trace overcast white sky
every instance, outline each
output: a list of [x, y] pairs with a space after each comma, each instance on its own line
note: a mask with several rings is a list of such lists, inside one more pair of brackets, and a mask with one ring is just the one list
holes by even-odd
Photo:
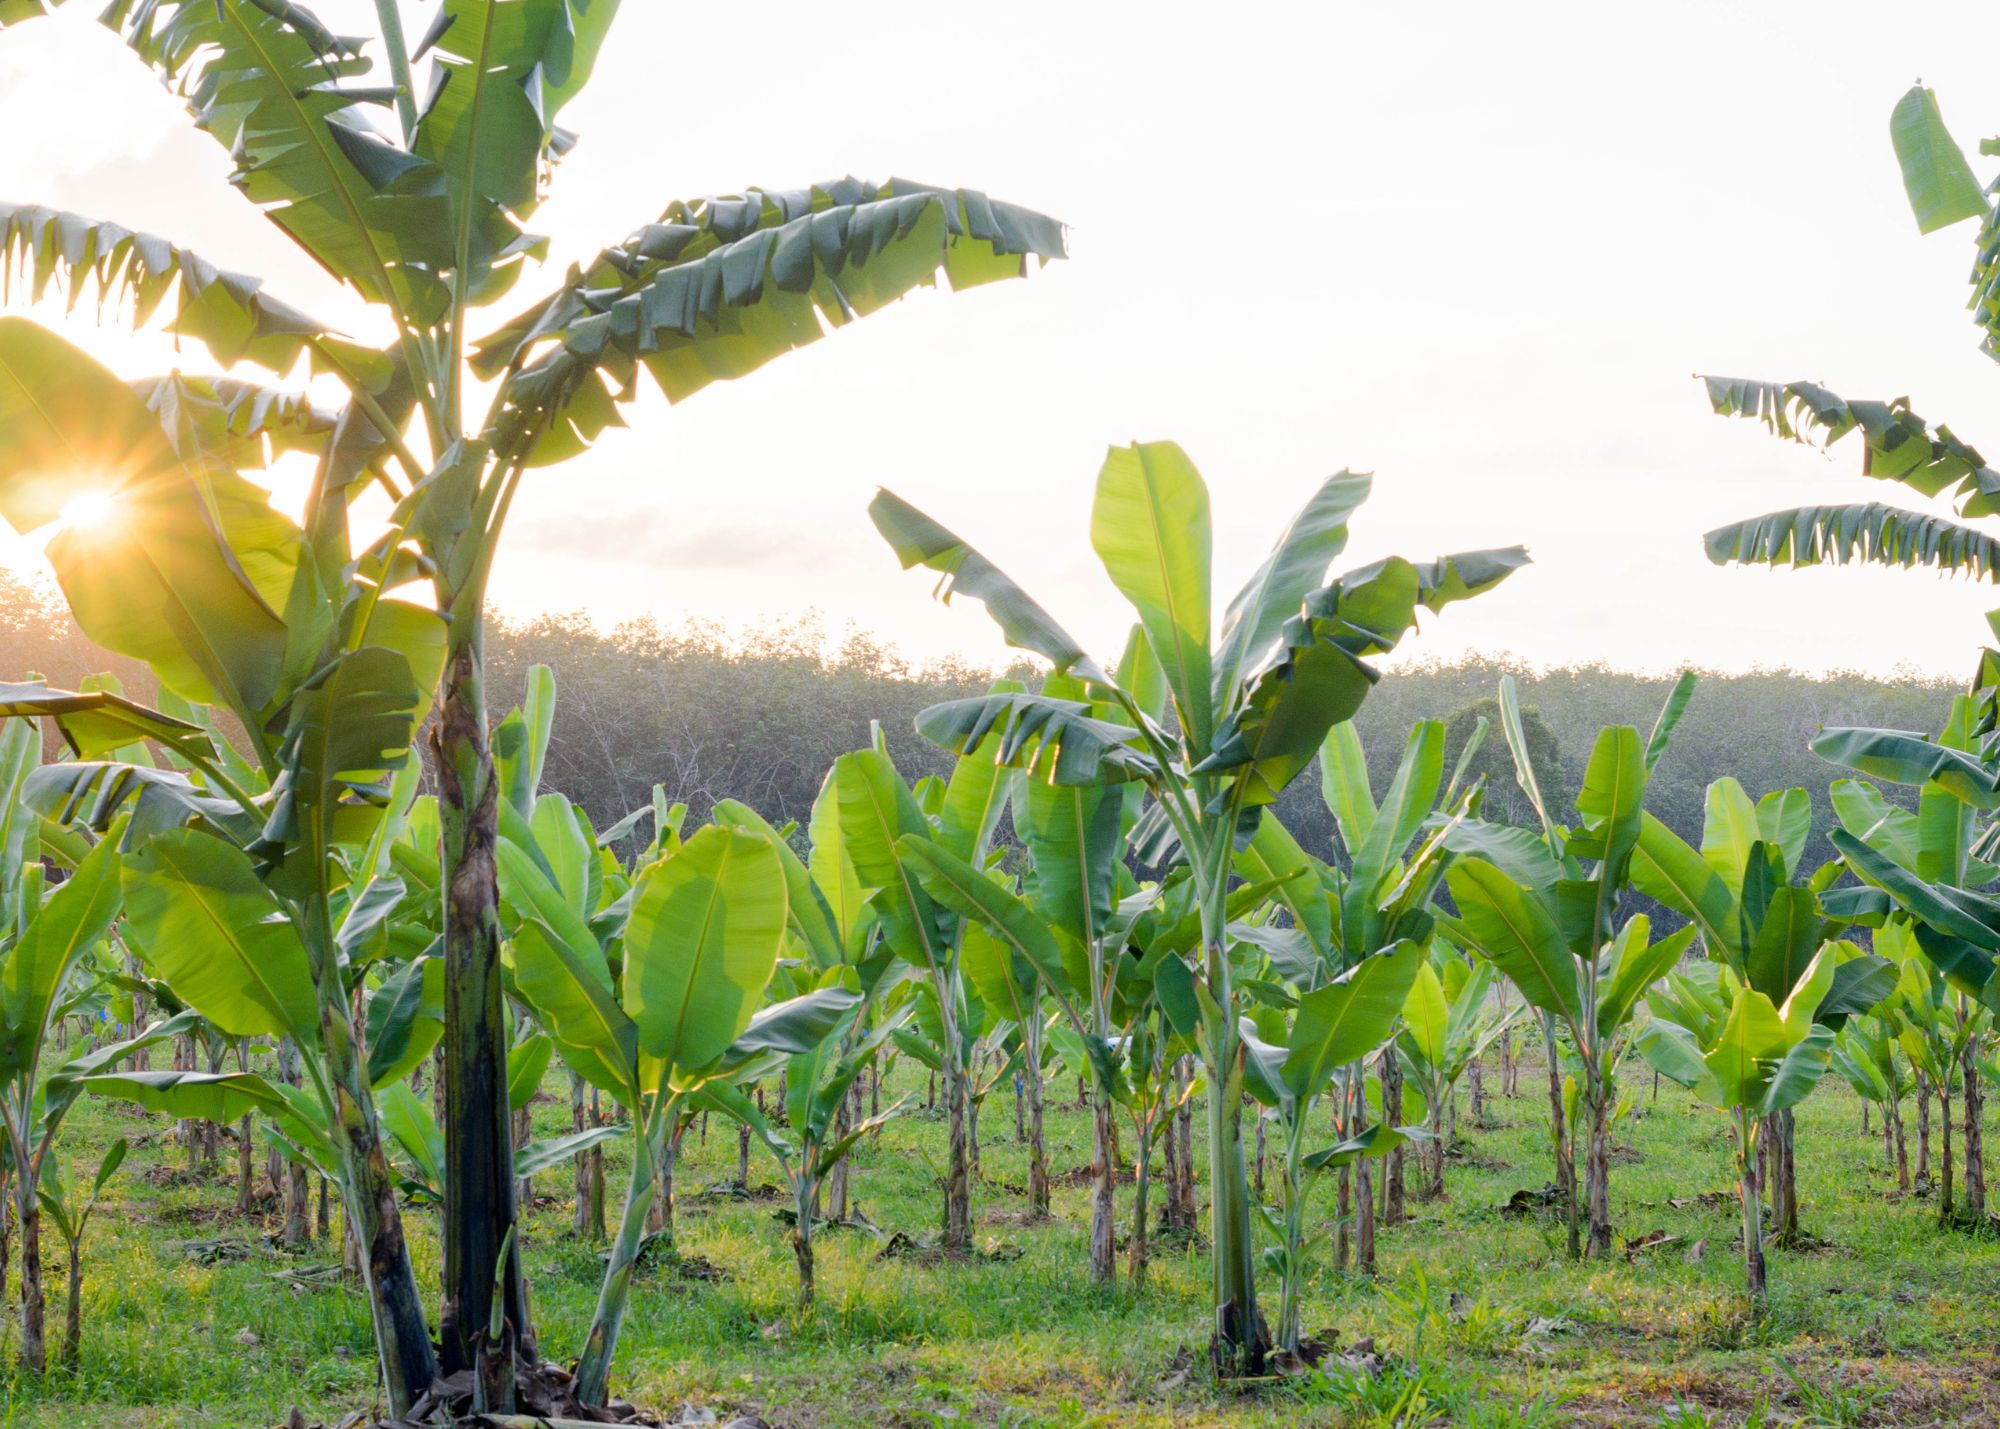
[[[1962, 143], [2000, 130], [2000, 96], [1988, 82], [2000, 21], [1992, 5], [1735, 4], [1073, 5], [1039, 11], [917, 3], [694, 5], [628, 0], [591, 89], [563, 115], [583, 136], [536, 221], [563, 264], [655, 216], [668, 198], [858, 175], [977, 187], [1067, 220], [1075, 255], [1025, 283], [914, 299], [672, 410], [651, 390], [595, 452], [530, 484], [516, 506], [493, 594], [506, 613], [583, 609], [603, 623], [642, 613], [754, 624], [815, 608], [833, 633], [852, 621], [916, 656], [1005, 657], [977, 607], [936, 608], [925, 576], [900, 574], [863, 512], [873, 487], [886, 483], [977, 543], [1090, 644], [1115, 654], [1127, 617], [1087, 545], [1091, 486], [1106, 443], [1171, 436], [1186, 445], [1214, 488], [1220, 602], [1319, 477], [1345, 466], [1379, 473], [1348, 559], [1525, 542], [1538, 563], [1492, 595], [1446, 612], [1406, 653], [1512, 652], [1537, 661], [1967, 671], [1999, 591], [1919, 573], [1722, 571], [1706, 564], [1699, 535], [1726, 520], [1803, 502], [1905, 498], [1858, 476], [1858, 447], [1826, 457], [1710, 416], [1692, 372], [1820, 380], [1853, 397], [1903, 395], [2000, 459], [2000, 380], [1964, 312], [1971, 229], [1918, 239], [1887, 138], [1889, 108], [1917, 76], [1934, 86]], [[168, 235], [336, 320], [355, 310], [222, 180], [228, 160], [79, 2], [62, 16], [0, 35], [0, 197], [52, 203]], [[67, 331], [133, 374], [175, 362], [165, 338], [132, 343], [83, 316]], [[371, 28], [363, 0], [317, 7], [343, 28]], [[34, 551], [7, 540], [0, 558], [32, 565]]]

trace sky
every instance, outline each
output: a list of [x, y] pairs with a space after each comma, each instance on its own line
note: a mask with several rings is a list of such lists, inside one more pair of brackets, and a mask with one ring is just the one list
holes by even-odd
[[[1175, 438], [1213, 489], [1218, 611], [1319, 479], [1345, 467], [1378, 475], [1342, 564], [1522, 542], [1536, 563], [1496, 591], [1431, 619], [1396, 659], [1507, 652], [1532, 662], [1967, 674], [2000, 591], [1919, 572], [1722, 570], [1705, 561], [1700, 534], [1729, 520], [1806, 502], [1922, 499], [1860, 477], [1858, 436], [1825, 455], [1709, 415], [1695, 372], [1822, 382], [1851, 397], [1903, 396], [2000, 460], [2000, 380], [1964, 310], [1973, 228], [1918, 237], [1887, 136], [1890, 107], [1915, 79], [1933, 86], [1963, 145], [2000, 130], [2000, 93], [1986, 82], [2000, 27], [1994, 6], [1815, 4], [1089, 4], [1026, 11], [881, 0], [861, 8], [765, 0], [753, 7], [627, 0], [589, 90], [562, 115], [581, 137], [531, 226], [553, 240], [545, 284], [678, 198], [858, 175], [978, 188], [1068, 222], [1073, 256], [1023, 282], [918, 296], [671, 409], [651, 387], [591, 453], [526, 484], [511, 517], [492, 600], [509, 617], [579, 610], [604, 626], [639, 615], [757, 627], [814, 613], [829, 634], [871, 630], [914, 660], [1009, 658], [977, 604], [936, 605], [927, 574], [901, 572], [864, 515], [874, 487], [888, 485], [982, 548], [1093, 649], [1115, 656], [1130, 618], [1088, 546], [1090, 494], [1107, 443]], [[81, 3], [0, 38], [0, 198], [53, 204], [167, 235], [314, 312], [367, 332], [368, 316], [225, 183], [228, 159]], [[205, 370], [206, 355], [80, 310], [63, 330], [122, 371]], [[317, 6], [338, 29], [372, 29], [366, 0]], [[39, 543], [0, 535], [0, 562], [35, 570]]]

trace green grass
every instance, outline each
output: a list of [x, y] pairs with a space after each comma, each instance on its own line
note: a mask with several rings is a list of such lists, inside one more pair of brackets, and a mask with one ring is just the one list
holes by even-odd
[[[1828, 1245], [1809, 1253], [1772, 1252], [1770, 1315], [1758, 1326], [1744, 1311], [1733, 1199], [1714, 1209], [1669, 1201], [1734, 1187], [1725, 1122], [1668, 1085], [1620, 1132], [1612, 1211], [1621, 1238], [1663, 1230], [1681, 1239], [1629, 1261], [1570, 1263], [1556, 1219], [1512, 1219], [1497, 1210], [1512, 1192], [1549, 1179], [1540, 1077], [1524, 1067], [1520, 1099], [1493, 1101], [1493, 1126], [1478, 1128], [1460, 1106], [1465, 1156], [1450, 1163], [1445, 1201], [1413, 1204], [1412, 1223], [1383, 1231], [1378, 1282], [1336, 1275], [1319, 1245], [1305, 1305], [1306, 1330], [1375, 1337], [1393, 1369], [1376, 1380], [1335, 1371], [1247, 1391], [1214, 1385], [1201, 1372], [1209, 1267], [1199, 1250], [1162, 1250], [1143, 1293], [1087, 1284], [1084, 1188], [1059, 1185], [1052, 1225], [1020, 1224], [1026, 1153], [1013, 1142], [1011, 1100], [994, 1099], [982, 1119], [984, 1184], [974, 1187], [978, 1235], [1021, 1255], [942, 1265], [877, 1260], [878, 1240], [850, 1229], [821, 1233], [818, 1310], [801, 1318], [779, 1203], [696, 1195], [733, 1175], [736, 1135], [719, 1121], [687, 1139], [678, 1185], [679, 1246], [727, 1272], [714, 1284], [652, 1272], [638, 1284], [614, 1379], [621, 1394], [657, 1407], [755, 1408], [777, 1426], [926, 1426], [1455, 1425], [1470, 1429], [1535, 1429], [1556, 1425], [1990, 1424], [2000, 1420], [1995, 1354], [2000, 1322], [1991, 1280], [2000, 1240], [1937, 1228], [1931, 1201], [1890, 1202], [1880, 1139], [1860, 1136], [1857, 1101], [1829, 1081], [1799, 1111], [1802, 1221]], [[363, 1301], [351, 1287], [295, 1287], [284, 1271], [338, 1260], [336, 1247], [291, 1259], [260, 1240], [273, 1226], [236, 1216], [230, 1155], [213, 1182], [163, 1176], [185, 1164], [158, 1121], [90, 1102], [73, 1117], [67, 1154], [90, 1162], [114, 1134], [142, 1138], [93, 1229], [86, 1255], [84, 1361], [77, 1375], [0, 1382], [0, 1426], [275, 1425], [295, 1402], [328, 1423], [370, 1402], [372, 1346]], [[543, 1177], [525, 1240], [545, 1353], [573, 1355], [594, 1302], [600, 1265], [593, 1249], [572, 1240], [567, 1172]], [[944, 1124], [918, 1112], [858, 1152], [856, 1199], [882, 1231], [935, 1229]], [[1048, 1143], [1058, 1175], [1088, 1161], [1088, 1117], [1066, 1104], [1075, 1084], [1057, 1079]], [[435, 1211], [409, 1212], [420, 1283], [438, 1283]], [[245, 1258], [200, 1265], [185, 1246], [219, 1238], [242, 1243]], [[60, 1247], [50, 1245], [52, 1324], [60, 1325]], [[566, 1122], [566, 1098], [536, 1106], [545, 1133]], [[753, 1158], [752, 1180], [777, 1178]]]

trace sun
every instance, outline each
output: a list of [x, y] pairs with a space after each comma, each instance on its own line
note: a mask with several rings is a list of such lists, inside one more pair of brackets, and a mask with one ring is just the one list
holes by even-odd
[[63, 505], [60, 516], [63, 525], [70, 530], [92, 530], [104, 527], [117, 517], [119, 508], [115, 494], [107, 489], [98, 488], [83, 491], [72, 497]]

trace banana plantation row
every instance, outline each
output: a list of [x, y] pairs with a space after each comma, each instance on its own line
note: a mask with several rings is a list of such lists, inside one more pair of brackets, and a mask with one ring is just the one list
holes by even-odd
[[[1550, 1143], [1577, 1253], [1608, 1251], [1615, 1071], [1634, 1052], [1723, 1112], [1738, 1142], [1748, 1293], [1762, 1299], [1765, 1165], [1779, 1233], [1791, 1230], [1792, 1108], [1835, 1063], [1897, 1126], [1906, 1083], [1965, 1114], [1965, 1209], [1984, 1214], [1978, 1108], [1996, 951], [1996, 653], [1936, 735], [1832, 729], [1814, 747], [1855, 774], [1836, 791], [1838, 861], [1806, 869], [1807, 796], [1714, 785], [1698, 849], [1646, 812], [1647, 782], [1692, 691], [1684, 680], [1651, 728], [1603, 731], [1570, 810], [1542, 797], [1510, 688], [1499, 716], [1532, 821], [1485, 818], [1486, 788], [1423, 722], [1378, 798], [1349, 722], [1420, 615], [1489, 591], [1527, 563], [1519, 547], [1330, 572], [1370, 479], [1345, 472], [1319, 485], [1216, 620], [1208, 488], [1171, 442], [1113, 448], [1098, 478], [1089, 541], [1137, 618], [1120, 660], [1106, 667], [975, 549], [888, 493], [870, 511], [897, 558], [978, 603], [1047, 676], [926, 710], [918, 731], [957, 757], [949, 778], [906, 784], [881, 742], [838, 759], [804, 831], [725, 800], [694, 830], [665, 801], [602, 831], [540, 783], [554, 688], [538, 677], [519, 712], [489, 725], [483, 635], [487, 582], [517, 490], [619, 423], [646, 375], [672, 403], [751, 371], [921, 287], [1014, 279], [1067, 254], [1059, 222], [971, 190], [854, 180], [673, 202], [512, 312], [493, 313], [548, 246], [527, 228], [573, 135], [557, 120], [587, 82], [619, 9], [613, 0], [446, 0], [414, 47], [389, 0], [371, 36], [337, 35], [295, 0], [113, 0], [100, 18], [229, 156], [234, 187], [369, 311], [363, 325], [329, 323], [172, 240], [70, 212], [0, 201], [0, 274], [25, 297], [159, 321], [229, 374], [125, 380], [37, 321], [0, 316], [0, 518], [45, 548], [76, 624], [96, 646], [148, 666], [161, 692], [150, 707], [107, 687], [0, 686], [8, 799], [0, 817], [0, 1084], [27, 1369], [45, 1367], [43, 1217], [76, 1257], [115, 1151], [88, 1186], [59, 1175], [62, 1120], [86, 1092], [213, 1124], [253, 1116], [283, 1155], [336, 1188], [372, 1314], [386, 1404], [403, 1417], [444, 1377], [470, 1376], [475, 1409], [508, 1412], [541, 1351], [517, 1241], [518, 1180], [624, 1138], [632, 1167], [595, 1315], [573, 1354], [577, 1401], [604, 1403], [640, 1248], [664, 1216], [677, 1142], [692, 1117], [733, 1116], [779, 1160], [794, 1191], [800, 1298], [811, 1298], [813, 1220], [852, 1146], [898, 1107], [857, 1109], [864, 1071], [905, 1055], [937, 1069], [951, 1118], [943, 1239], [969, 1239], [969, 1116], [994, 1077], [1068, 1067], [1089, 1084], [1097, 1141], [1089, 1272], [1115, 1275], [1111, 1147], [1120, 1121], [1141, 1182], [1131, 1264], [1140, 1275], [1152, 1143], [1172, 1146], [1170, 1196], [1191, 1201], [1192, 1107], [1206, 1113], [1215, 1370], [1244, 1376], [1298, 1344], [1303, 1266], [1327, 1246], [1326, 1190], [1362, 1265], [1371, 1258], [1379, 1162], [1416, 1156], [1437, 1185], [1453, 1083], [1511, 1019], [1535, 1022], [1550, 1056]], [[1818, 386], [1710, 379], [1712, 407], [1828, 444], [1861, 432], [1868, 472], [1982, 517], [2000, 509], [2000, 472], [1902, 402], [1847, 402]], [[1714, 560], [1800, 565], [1832, 558], [2000, 575], [2000, 542], [1957, 522], [1871, 502], [1777, 513], [1709, 534]], [[1920, 87], [1893, 121], [1907, 187], [1924, 228], [1979, 219], [1976, 319], [2000, 345], [1994, 209]], [[557, 1058], [609, 1116], [553, 1143], [517, 1145], [515, 1112]], [[1309, 853], [1272, 814], [1279, 792], [1318, 763], [1340, 847]], [[53, 1028], [132, 999], [172, 1015], [66, 1060]], [[433, 1324], [404, 1237], [411, 1204], [439, 1204], [444, 1282]], [[277, 461], [312, 466], [299, 520], [275, 510], [260, 475]], [[1278, 1166], [1274, 1207], [1246, 1175], [1246, 1106]], [[149, 1046], [188, 1037], [209, 1049], [208, 1069], [150, 1070]], [[58, 0], [2, 0], [0, 30], [35, 21]], [[436, 1053], [436, 1121], [408, 1080]], [[1673, 930], [1630, 911], [1636, 893], [1675, 912]], [[44, 763], [38, 721], [61, 732], [61, 757]]]
[[[573, 1354], [578, 1401], [603, 1405], [642, 1248], [668, 1238], [675, 1148], [698, 1116], [733, 1117], [780, 1165], [791, 1192], [800, 1307], [813, 1302], [815, 1219], [845, 1214], [847, 1152], [905, 1106], [863, 1102], [885, 1059], [910, 1057], [937, 1076], [950, 1124], [941, 1245], [970, 1250], [972, 1118], [990, 1089], [1018, 1077], [1036, 1129], [1044, 1080], [1059, 1068], [1086, 1083], [1095, 1122], [1088, 1274], [1114, 1279], [1118, 1131], [1136, 1175], [1128, 1274], [1144, 1278], [1151, 1165], [1164, 1142], [1171, 1204], [1194, 1204], [1192, 1108], [1206, 1109], [1217, 1369], [1241, 1374], [1298, 1348], [1304, 1267], [1332, 1250], [1372, 1273], [1377, 1215], [1398, 1216], [1409, 1157], [1427, 1195], [1443, 1190], [1448, 1107], [1466, 1070], [1525, 1019], [1549, 1049], [1549, 1143], [1575, 1254], [1608, 1254], [1618, 1066], [1633, 1052], [1722, 1111], [1736, 1132], [1748, 1294], [1763, 1299], [1765, 1223], [1796, 1234], [1791, 1108], [1834, 1066], [1899, 1129], [1906, 1095], [1942, 1103], [1942, 1216], [1982, 1219], [1981, 1054], [2000, 905], [1974, 889], [1993, 875], [1973, 825], [1992, 778], [1969, 751], [1994, 717], [1990, 692], [1963, 696], [1934, 742], [1883, 731], [1825, 731], [1821, 754], [1918, 792], [1914, 813], [1864, 777], [1835, 784], [1837, 863], [1802, 870], [1811, 806], [1804, 789], [1751, 798], [1729, 778], [1712, 785], [1698, 850], [1646, 811], [1646, 784], [1695, 688], [1684, 676], [1649, 732], [1611, 727], [1596, 739], [1573, 810], [1550, 808], [1533, 779], [1511, 681], [1500, 688], [1499, 718], [1447, 769], [1441, 723], [1420, 722], [1379, 799], [1349, 717], [1418, 613], [1487, 591], [1524, 563], [1517, 550], [1327, 573], [1370, 482], [1345, 472], [1321, 484], [1210, 635], [1208, 489], [1173, 444], [1113, 449], [1099, 477], [1092, 534], [1108, 573], [1139, 615], [1118, 666], [1100, 668], [1019, 588], [959, 538], [886, 492], [871, 513], [905, 566], [927, 565], [1057, 668], [1034, 693], [1013, 682], [926, 710], [919, 731], [956, 755], [948, 777], [905, 782], [881, 741], [835, 760], [805, 829], [776, 827], [733, 800], [695, 830], [665, 795], [603, 831], [540, 777], [557, 694], [545, 668], [492, 736], [508, 1105], [517, 1114], [559, 1059], [580, 1112], [573, 1134], [508, 1147], [515, 1179], [577, 1161], [581, 1226], [602, 1213], [605, 1141], [621, 1140], [631, 1165], [595, 1315]], [[256, 1118], [279, 1154], [336, 1187], [369, 1290], [386, 1380], [423, 1385], [431, 1333], [402, 1228], [410, 1207], [451, 1204], [442, 1131], [413, 1085], [446, 1032], [441, 812], [407, 749], [427, 710], [414, 647], [366, 644], [286, 695], [270, 764], [209, 705], [22, 684], [4, 688], [6, 804], [6, 1110], [27, 1367], [44, 1367], [42, 1222], [53, 1219], [75, 1263], [91, 1204], [123, 1154], [121, 1141], [88, 1187], [59, 1176], [62, 1118], [84, 1092], [211, 1124]], [[1329, 860], [1304, 850], [1269, 808], [1280, 788], [1315, 764], [1340, 845]], [[1526, 828], [1483, 818], [1485, 782], [1463, 776], [1485, 737], [1507, 741], [1536, 822]], [[64, 1019], [150, 1006], [172, 1015], [51, 1066]], [[207, 1049], [209, 1070], [151, 1070], [147, 1048], [182, 1038]], [[1048, 1214], [1048, 1167], [1032, 1130], [1030, 1213]], [[1671, 933], [1620, 909], [1637, 893], [1684, 919]], [[1963, 1113], [1964, 1203], [1952, 1195], [1952, 1097]], [[425, 628], [373, 599], [379, 633]], [[43, 763], [37, 718], [52, 720], [66, 748]], [[1258, 1132], [1255, 1186], [1245, 1151], [1246, 1106]], [[484, 1334], [509, 1334], [503, 1286]], [[76, 1354], [75, 1273], [64, 1355]]]

